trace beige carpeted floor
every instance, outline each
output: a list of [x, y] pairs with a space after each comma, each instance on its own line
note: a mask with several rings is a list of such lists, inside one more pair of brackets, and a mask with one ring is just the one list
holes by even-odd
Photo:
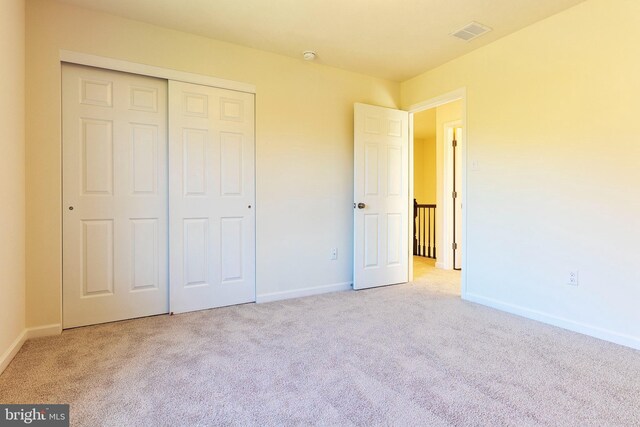
[[87, 426], [270, 425], [364, 425], [609, 426], [640, 425], [640, 352], [462, 301], [458, 294], [458, 273], [441, 271], [422, 264], [415, 269], [424, 275], [414, 283], [355, 292], [344, 292], [258, 305], [253, 304], [173, 316], [161, 316], [70, 330], [60, 336], [29, 341], [0, 378], [0, 403], [71, 403], [72, 425]]

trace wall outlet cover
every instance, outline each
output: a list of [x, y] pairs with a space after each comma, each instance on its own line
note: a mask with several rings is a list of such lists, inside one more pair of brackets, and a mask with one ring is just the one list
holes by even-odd
[[572, 270], [574, 271], [570, 271], [567, 278], [567, 284], [573, 286], [578, 286], [578, 271], [576, 270]]

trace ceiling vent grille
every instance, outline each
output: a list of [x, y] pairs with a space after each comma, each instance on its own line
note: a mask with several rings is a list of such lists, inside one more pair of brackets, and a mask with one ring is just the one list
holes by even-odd
[[492, 30], [491, 28], [476, 22], [472, 22], [462, 28], [450, 34], [453, 36], [468, 42]]

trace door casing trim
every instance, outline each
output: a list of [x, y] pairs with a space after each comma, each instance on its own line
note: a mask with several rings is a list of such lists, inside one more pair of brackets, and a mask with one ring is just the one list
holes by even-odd
[[66, 50], [60, 50], [60, 61], [81, 65], [97, 67], [115, 71], [119, 71], [151, 77], [184, 82], [255, 94], [257, 88], [252, 84], [240, 82], [187, 72], [149, 65], [131, 62], [122, 60]]

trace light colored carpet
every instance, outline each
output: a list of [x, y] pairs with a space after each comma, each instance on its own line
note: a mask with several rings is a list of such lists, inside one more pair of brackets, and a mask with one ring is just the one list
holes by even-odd
[[460, 300], [458, 294], [458, 273], [430, 269], [416, 283], [356, 292], [344, 292], [258, 305], [246, 305], [174, 316], [161, 316], [70, 330], [60, 336], [29, 341], [0, 378], [0, 403], [71, 403], [72, 425], [89, 426], [268, 425], [370, 425], [603, 426], [640, 425], [640, 352], [517, 317]]

